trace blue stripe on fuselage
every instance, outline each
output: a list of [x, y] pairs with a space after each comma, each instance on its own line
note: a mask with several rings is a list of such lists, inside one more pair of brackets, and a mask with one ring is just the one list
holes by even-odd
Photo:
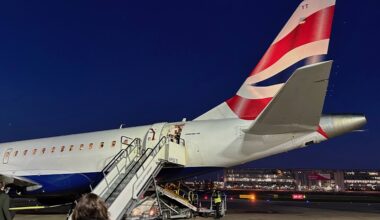
[[[84, 173], [62, 174], [39, 175], [27, 176], [23, 176], [23, 177], [39, 184], [43, 187], [34, 191], [26, 192], [24, 193], [29, 195], [40, 194], [55, 194], [75, 193], [73, 192], [79, 193], [90, 192], [90, 184], [93, 189], [102, 179], [104, 175], [100, 172], [94, 172], [90, 173]], [[186, 168], [164, 168], [160, 173], [157, 178], [161, 181], [172, 181], [186, 178], [207, 173], [216, 171], [222, 169], [215, 167], [188, 167]]]
[[41, 185], [43, 187], [34, 191], [24, 193], [28, 194], [38, 194], [42, 193], [46, 194], [55, 193], [65, 193], [74, 191], [83, 192], [90, 190], [90, 186], [93, 188], [99, 183], [102, 178], [102, 172], [94, 172], [92, 173], [84, 173], [62, 174], [38, 175], [28, 176], [24, 176], [24, 178], [28, 179]]

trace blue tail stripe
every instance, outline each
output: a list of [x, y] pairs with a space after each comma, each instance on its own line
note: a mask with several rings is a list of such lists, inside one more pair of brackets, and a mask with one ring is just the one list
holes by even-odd
[[314, 58], [320, 62], [325, 60], [325, 56], [323, 55], [321, 56], [314, 56], [307, 58], [304, 59], [294, 64], [277, 74], [271, 77], [260, 82], [254, 84], [255, 87], [260, 87], [260, 86], [264, 87], [265, 86], [269, 86], [286, 82], [294, 72], [297, 69], [303, 66], [307, 65], [312, 64], [311, 60]]

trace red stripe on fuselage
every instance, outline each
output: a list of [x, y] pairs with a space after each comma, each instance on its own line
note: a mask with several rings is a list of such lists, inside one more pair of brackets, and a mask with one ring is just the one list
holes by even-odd
[[328, 139], [328, 135], [327, 134], [321, 127], [322, 126], [318, 126], [317, 132], [321, 134], [321, 135], [327, 139]]
[[247, 99], [236, 95], [225, 102], [227, 103], [227, 104], [230, 108], [240, 119], [249, 120], [253, 120], [258, 116], [271, 100], [273, 98], [255, 99]]
[[290, 51], [300, 46], [313, 42], [330, 38], [331, 29], [334, 10], [335, 6], [331, 6], [316, 12], [305, 19], [305, 22], [299, 25], [283, 38], [279, 41], [272, 45], [271, 45], [250, 75], [256, 74], [269, 67], [279, 60], [283, 56]]

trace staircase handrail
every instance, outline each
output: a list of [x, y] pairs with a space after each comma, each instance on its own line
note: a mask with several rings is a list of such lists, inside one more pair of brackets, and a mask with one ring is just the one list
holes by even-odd
[[[102, 170], [101, 172], [104, 174], [107, 170], [113, 166], [118, 159], [122, 156], [124, 152], [127, 153], [131, 152], [139, 145], [132, 145], [139, 140], [141, 139], [139, 138], [135, 138], [126, 148], [119, 151], [107, 164]], [[125, 137], [126, 136], [122, 136], [121, 138]], [[127, 138], [131, 139], [132, 138], [126, 137]], [[130, 149], [131, 148], [133, 149]]]
[[[164, 146], [160, 144], [162, 143], [160, 142], [166, 141], [166, 137], [164, 135], [155, 146], [154, 148], [150, 148], [146, 149], [139, 159], [138, 160], [128, 172], [128, 173], [125, 174], [123, 178], [117, 185], [114, 190], [109, 194], [112, 195], [129, 175], [135, 168], [137, 166], [140, 164], [140, 167], [143, 166], [146, 161], [152, 154], [153, 153], [159, 148], [159, 150]], [[143, 160], [141, 164], [140, 163], [141, 160]], [[157, 155], [156, 153], [154, 156]], [[157, 153], [159, 152], [158, 150]]]

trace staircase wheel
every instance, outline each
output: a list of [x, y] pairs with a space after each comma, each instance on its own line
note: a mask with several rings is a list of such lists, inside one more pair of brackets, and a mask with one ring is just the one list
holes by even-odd
[[169, 211], [165, 211], [163, 212], [162, 213], [162, 220], [166, 220], [170, 219], [170, 212]]
[[191, 210], [187, 210], [185, 213], [186, 217], [186, 219], [190, 219], [193, 218], [193, 212]]

